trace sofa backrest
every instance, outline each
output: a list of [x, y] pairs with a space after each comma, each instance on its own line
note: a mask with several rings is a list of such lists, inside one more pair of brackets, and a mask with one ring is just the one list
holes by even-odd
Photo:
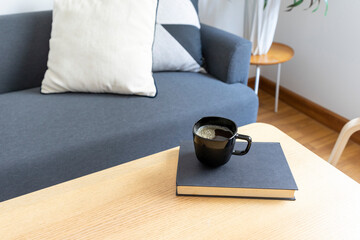
[[0, 93], [2, 93], [36, 87], [40, 86], [45, 72], [47, 68], [47, 63], [49, 47], [49, 41], [51, 32], [52, 16], [52, 11], [46, 11], [44, 12], [37, 12], [8, 15], [4, 15], [0, 16]]
[[[49, 42], [51, 34], [52, 15], [52, 11], [44, 11], [42, 12], [36, 12], [5, 15], [0, 15], [0, 94], [8, 92], [21, 90], [40, 86], [47, 68], [47, 63], [49, 48]], [[197, 10], [198, 10], [198, 0], [191, 0]]]

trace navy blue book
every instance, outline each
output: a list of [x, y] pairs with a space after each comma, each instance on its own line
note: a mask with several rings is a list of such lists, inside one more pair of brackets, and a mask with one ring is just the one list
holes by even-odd
[[[210, 196], [240, 197], [280, 199], [289, 200], [295, 200], [295, 191], [298, 189], [282, 149], [280, 143], [270, 142], [253, 142], [250, 150], [248, 154], [241, 156], [233, 155], [228, 163], [217, 168], [210, 168], [204, 165], [197, 160], [194, 150], [193, 141], [181, 142], [180, 147], [178, 165], [176, 183], [176, 195]], [[235, 144], [235, 149], [244, 149], [243, 141]]]

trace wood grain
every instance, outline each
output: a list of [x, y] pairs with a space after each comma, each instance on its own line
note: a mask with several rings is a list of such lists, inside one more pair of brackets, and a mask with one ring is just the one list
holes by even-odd
[[[280, 94], [279, 98], [284, 101], [291, 106], [309, 116], [315, 120], [336, 131], [340, 132], [342, 128], [349, 120], [309, 100], [281, 86], [280, 87]], [[271, 95], [275, 96], [275, 83], [270, 80], [266, 78], [261, 76], [260, 79], [260, 84], [259, 88], [263, 90]], [[359, 144], [360, 144], [360, 132], [356, 132], [350, 139]], [[249, 87], [254, 85], [255, 78], [250, 78], [248, 82]]]
[[357, 183], [288, 136], [274, 127], [266, 124], [256, 123], [239, 128], [239, 132], [251, 135], [254, 141], [280, 141], [299, 188], [296, 194], [297, 201], [226, 198], [194, 197], [179, 197], [175, 195], [175, 181], [178, 153], [178, 148], [175, 148], [42, 190], [0, 203], [0, 239], [290, 239], [360, 239], [360, 223], [357, 219], [360, 215], [360, 187]]
[[294, 56], [294, 50], [290, 47], [284, 44], [280, 43], [273, 43], [268, 53], [263, 55], [252, 55], [250, 60], [250, 64], [255, 65], [269, 65], [281, 63], [288, 61]]

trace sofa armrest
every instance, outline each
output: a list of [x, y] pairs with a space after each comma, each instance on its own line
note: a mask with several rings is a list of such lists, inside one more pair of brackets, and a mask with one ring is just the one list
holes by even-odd
[[238, 83], [247, 84], [251, 53], [251, 42], [245, 39], [235, 35], [213, 27], [203, 24], [201, 26], [201, 32], [202, 50], [205, 63], [205, 68], [209, 74], [226, 83]]

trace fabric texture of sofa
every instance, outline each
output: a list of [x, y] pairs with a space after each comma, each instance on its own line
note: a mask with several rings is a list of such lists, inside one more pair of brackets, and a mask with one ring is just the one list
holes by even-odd
[[154, 98], [109, 94], [65, 93], [48, 95], [42, 95], [39, 88], [46, 69], [52, 18], [52, 12], [39, 12], [0, 16], [0, 202], [8, 199], [98, 171], [179, 145], [180, 140], [192, 139], [192, 125], [203, 116], [220, 116], [232, 119], [240, 126], [257, 121], [258, 99], [251, 89], [246, 86], [247, 82], [251, 47], [251, 42], [207, 25], [202, 25], [201, 32], [203, 54], [208, 74], [181, 72], [163, 72], [153, 73], [159, 94]]

